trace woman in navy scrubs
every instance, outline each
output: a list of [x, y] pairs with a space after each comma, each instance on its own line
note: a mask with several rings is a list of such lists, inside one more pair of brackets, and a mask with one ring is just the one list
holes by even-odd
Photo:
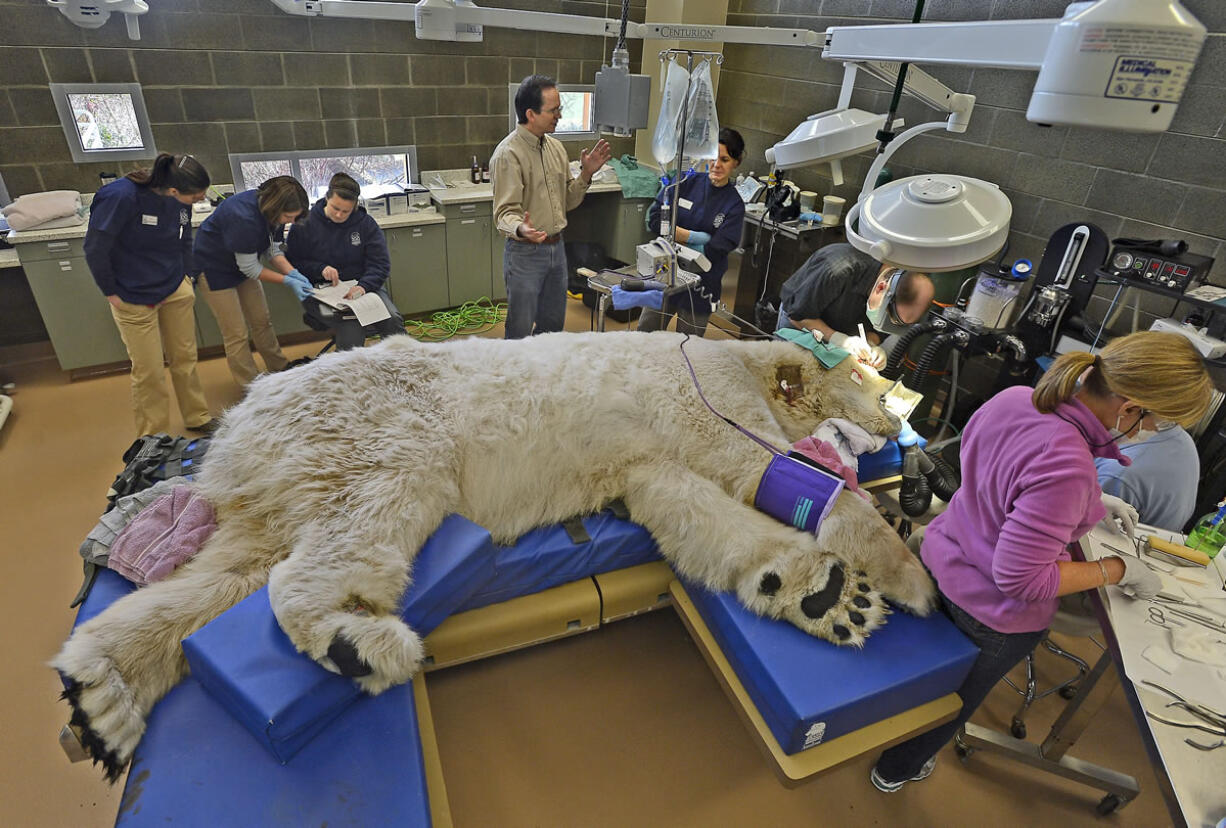
[[205, 168], [191, 156], [159, 154], [151, 169], [139, 170], [106, 185], [95, 194], [83, 249], [93, 277], [106, 298], [131, 362], [131, 397], [138, 435], [169, 432], [169, 399], [163, 367], [163, 353], [168, 360], [179, 410], [188, 429], [208, 433], [215, 429], [197, 372], [197, 356], [193, 285], [191, 205], [203, 199], [211, 180]]
[[277, 343], [261, 281], [285, 284], [300, 301], [310, 294], [311, 283], [287, 261], [277, 238], [285, 225], [296, 221], [310, 206], [302, 184], [290, 176], [275, 176], [258, 187], [226, 198], [201, 226], [196, 238], [194, 252], [197, 267], [203, 272], [198, 287], [220, 326], [228, 365], [235, 380], [244, 387], [259, 373], [250, 350], [248, 330], [269, 371], [282, 371], [289, 363]]
[[345, 317], [313, 298], [306, 299], [303, 304], [307, 314], [334, 330], [337, 349], [342, 351], [362, 346], [368, 335], [390, 336], [406, 333], [403, 318], [393, 303], [385, 287], [390, 270], [390, 259], [384, 234], [376, 221], [359, 204], [360, 184], [346, 173], [337, 173], [331, 178], [324, 198], [315, 203], [305, 221], [291, 228], [287, 242], [287, 255], [315, 285], [335, 284], [343, 280], [356, 280], [357, 284], [346, 294], [346, 299], [356, 299], [367, 293], [376, 293], [389, 313], [389, 318], [364, 327], [355, 318]]
[[722, 128], [719, 133], [718, 156], [710, 165], [708, 175], [692, 175], [681, 182], [679, 187], [662, 190], [649, 210], [648, 222], [650, 231], [659, 235], [663, 198], [676, 198], [676, 241], [705, 254], [712, 264], [710, 270], [701, 275], [701, 287], [669, 297], [663, 311], [644, 308], [637, 328], [641, 331], [656, 331], [666, 328], [674, 314], [678, 316], [677, 331], [703, 337], [712, 311], [712, 303], [719, 300], [729, 253], [740, 244], [745, 205], [735, 187], [730, 185], [732, 174], [742, 161], [745, 141], [736, 129]]

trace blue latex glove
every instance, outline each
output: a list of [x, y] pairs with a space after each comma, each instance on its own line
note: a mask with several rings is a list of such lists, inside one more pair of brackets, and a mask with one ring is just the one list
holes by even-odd
[[690, 231], [686, 245], [700, 253], [705, 253], [705, 246], [711, 239], [711, 235], [701, 231]]
[[298, 270], [294, 269], [285, 275], [284, 284], [293, 291], [298, 300], [301, 302], [312, 295], [313, 287], [308, 279]]

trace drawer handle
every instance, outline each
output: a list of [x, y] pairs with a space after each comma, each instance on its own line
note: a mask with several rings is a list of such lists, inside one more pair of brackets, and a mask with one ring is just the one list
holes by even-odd
[[459, 224], [465, 225], [474, 224], [476, 221], [476, 219], [469, 219], [467, 220], [462, 220]]
[[476, 211], [476, 205], [470, 204], [468, 205], [461, 205], [459, 209], [461, 213], [470, 213]]
[[51, 242], [47, 244], [47, 252], [55, 252], [66, 251], [70, 249], [70, 242]]
[[415, 230], [410, 233], [414, 237], [420, 237], [424, 235], [423, 231], [419, 230]]

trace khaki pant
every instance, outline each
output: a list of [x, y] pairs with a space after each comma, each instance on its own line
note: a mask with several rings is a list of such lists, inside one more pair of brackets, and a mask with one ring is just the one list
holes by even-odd
[[175, 291], [156, 307], [122, 302], [118, 308], [111, 304], [111, 312], [131, 361], [131, 388], [132, 404], [138, 435], [169, 432], [169, 401], [164, 372], [164, 357], [169, 360], [171, 377], [182, 418], [188, 427], [201, 426], [211, 418], [197, 371], [196, 327], [193, 310], [195, 297], [190, 282], [186, 277]]
[[249, 340], [254, 341], [268, 371], [281, 371], [289, 362], [280, 349], [271, 321], [269, 309], [261, 283], [257, 280], [245, 280], [235, 288], [212, 291], [207, 284], [207, 277], [202, 276], [198, 281], [200, 292], [215, 317], [221, 332], [228, 365], [234, 379], [244, 387], [259, 374], [251, 352]]

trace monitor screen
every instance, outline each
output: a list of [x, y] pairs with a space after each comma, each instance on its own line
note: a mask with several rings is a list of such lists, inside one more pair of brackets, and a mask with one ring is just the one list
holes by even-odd
[[139, 84], [51, 84], [51, 91], [69, 148], [76, 162], [107, 160], [117, 161], [150, 159], [157, 155], [152, 133]]

